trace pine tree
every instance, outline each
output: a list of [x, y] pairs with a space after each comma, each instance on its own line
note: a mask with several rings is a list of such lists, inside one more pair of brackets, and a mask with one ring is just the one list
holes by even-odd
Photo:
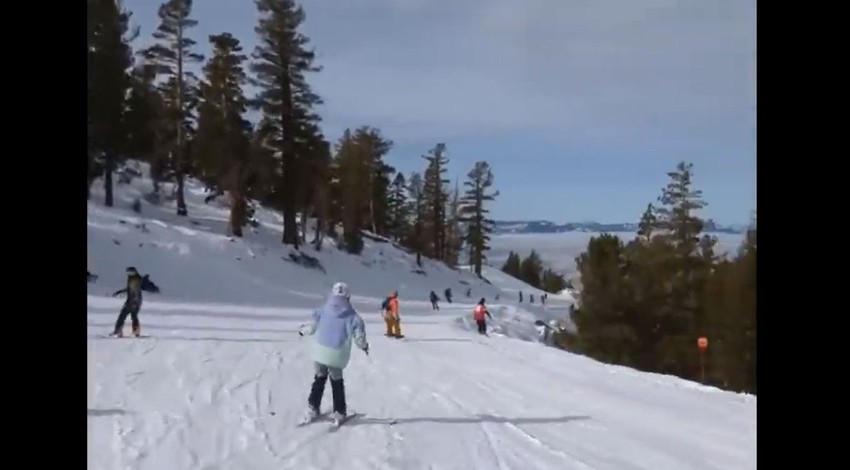
[[369, 162], [368, 148], [364, 147], [350, 130], [347, 128], [337, 145], [337, 160], [341, 210], [341, 215], [343, 227], [343, 239], [346, 250], [350, 253], [357, 254], [361, 252], [363, 244], [360, 232], [367, 218], [370, 195], [368, 189], [372, 167]]
[[390, 235], [394, 240], [399, 241], [403, 239], [407, 235], [408, 220], [410, 217], [410, 206], [407, 199], [406, 181], [403, 173], [398, 172], [393, 180], [389, 189], [388, 199], [389, 227]]
[[655, 207], [650, 203], [641, 217], [637, 234], [643, 240], [648, 242], [651, 238], [658, 223]]
[[485, 204], [494, 200], [499, 192], [487, 192], [493, 184], [493, 175], [488, 163], [484, 161], [478, 161], [467, 175], [469, 179], [464, 184], [467, 188], [463, 198], [460, 211], [461, 221], [465, 223], [467, 228], [466, 242], [470, 248], [472, 257], [470, 261], [474, 268], [474, 272], [480, 277], [483, 263], [486, 259], [486, 253], [489, 249], [488, 242], [495, 222], [487, 217], [489, 211]]
[[680, 162], [675, 170], [667, 173], [670, 180], [657, 200], [663, 205], [656, 209], [656, 226], [663, 231], [662, 236], [666, 237], [677, 246], [680, 256], [685, 257], [693, 256], [699, 243], [699, 236], [703, 229], [704, 221], [694, 213], [707, 205], [702, 199], [702, 191], [692, 189], [693, 165], [689, 163]]
[[630, 302], [625, 274], [626, 266], [625, 247], [618, 237], [608, 234], [604, 234], [590, 239], [587, 250], [576, 258], [576, 265], [582, 281], [581, 307], [573, 313], [573, 317], [579, 332], [578, 347], [581, 352], [602, 361], [634, 366], [634, 353], [637, 340], [637, 334], [631, 320]]
[[451, 198], [448, 202], [446, 213], [446, 239], [444, 261], [448, 266], [453, 267], [457, 266], [459, 262], [460, 252], [463, 246], [464, 240], [461, 225], [462, 218], [461, 211], [461, 201], [459, 187], [456, 182]]
[[567, 283], [562, 275], [550, 269], [545, 269], [542, 274], [541, 289], [550, 293], [559, 293], [567, 287]]
[[426, 247], [425, 238], [425, 229], [426, 219], [428, 215], [428, 209], [425, 190], [425, 184], [422, 177], [419, 173], [413, 172], [408, 180], [408, 192], [410, 199], [409, 213], [411, 214], [412, 219], [410, 224], [412, 227], [409, 233], [406, 245], [416, 252], [417, 265], [421, 266], [421, 256]]
[[446, 204], [448, 197], [444, 187], [450, 181], [443, 176], [447, 171], [446, 166], [449, 161], [445, 154], [447, 146], [443, 143], [438, 143], [427, 155], [422, 157], [429, 163], [424, 174], [423, 197], [426, 203], [427, 213], [426, 217], [423, 221], [424, 247], [432, 259], [443, 260], [445, 252], [446, 239], [445, 220]]
[[[657, 209], [657, 225], [660, 230], [659, 237], [673, 247], [674, 255], [670, 262], [674, 267], [673, 286], [666, 315], [659, 320], [664, 335], [661, 372], [687, 377], [696, 377], [698, 368], [698, 360], [693, 353], [693, 338], [699, 334], [703, 306], [701, 300], [708, 268], [700, 253], [700, 236], [705, 222], [695, 213], [707, 205], [702, 199], [702, 192], [693, 188], [693, 167], [691, 163], [680, 162], [674, 171], [668, 172], [669, 182], [658, 199], [662, 206]], [[712, 243], [709, 238], [703, 252]]]
[[132, 67], [132, 52], [129, 44], [138, 34], [138, 28], [130, 34], [129, 27], [130, 13], [122, 9], [119, 0], [88, 0], [87, 20], [88, 64], [87, 70], [89, 147], [88, 159], [89, 167], [88, 189], [93, 181], [92, 175], [100, 173], [95, 169], [97, 157], [103, 155], [103, 166], [105, 197], [105, 206], [113, 207], [113, 173], [116, 166], [126, 154], [129, 130], [125, 119], [126, 96], [131, 83], [127, 72]]
[[156, 66], [157, 75], [165, 76], [167, 80], [162, 90], [167, 108], [164, 118], [173, 131], [173, 141], [169, 141], [165, 150], [172, 156], [171, 160], [177, 183], [177, 215], [188, 216], [184, 195], [184, 175], [189, 165], [186, 159], [188, 152], [188, 142], [187, 133], [190, 133], [193, 109], [197, 102], [197, 78], [186, 68], [190, 63], [203, 61], [203, 56], [191, 51], [196, 42], [188, 36], [189, 30], [197, 25], [197, 21], [190, 18], [193, 0], [168, 0], [159, 7], [158, 14], [161, 23], [153, 34], [156, 44], [142, 51], [143, 58]]
[[521, 261], [520, 266], [520, 279], [531, 286], [536, 288], [540, 288], [541, 282], [541, 272], [543, 268], [542, 261], [536, 250], [532, 250], [526, 258]]
[[387, 219], [387, 190], [389, 183], [389, 174], [395, 171], [382, 160], [392, 147], [394, 143], [382, 135], [379, 129], [363, 126], [354, 131], [353, 137], [362, 152], [363, 163], [367, 168], [366, 192], [369, 196], [366, 200], [366, 205], [364, 209], [364, 227], [377, 234], [385, 235], [386, 231]]
[[251, 170], [250, 153], [250, 123], [243, 118], [248, 105], [242, 89], [247, 79], [242, 66], [247, 57], [241, 53], [242, 48], [238, 40], [228, 33], [209, 37], [213, 50], [213, 55], [204, 67], [206, 79], [201, 85], [201, 103], [199, 107], [198, 131], [195, 143], [203, 179], [218, 191], [229, 191], [231, 202], [230, 231], [234, 236], [241, 237], [247, 214], [246, 188]]
[[505, 262], [501, 268], [501, 271], [512, 276], [517, 279], [521, 279], [521, 261], [520, 257], [516, 252], [510, 251], [508, 256]]
[[302, 162], [298, 154], [298, 136], [304, 134], [303, 130], [318, 122], [319, 118], [313, 111], [313, 107], [323, 102], [311, 89], [305, 78], [306, 72], [317, 72], [322, 69], [313, 65], [315, 53], [307, 48], [310, 39], [298, 31], [305, 19], [304, 10], [292, 0], [255, 0], [260, 16], [259, 23], [255, 30], [259, 36], [260, 41], [253, 55], [255, 60], [251, 65], [251, 69], [256, 75], [255, 85], [261, 89], [255, 100], [255, 106], [262, 111], [271, 136], [268, 143], [280, 158], [281, 176], [278, 186], [283, 217], [283, 244], [298, 246], [299, 240], [296, 213], [300, 182], [298, 178], [302, 173], [299, 167]]
[[306, 243], [307, 221], [309, 216], [315, 217], [316, 221], [314, 236], [312, 243], [317, 250], [321, 249], [322, 242], [331, 213], [331, 199], [332, 157], [331, 146], [317, 126], [311, 126], [306, 135], [301, 154], [305, 157], [301, 166], [302, 176], [299, 178], [302, 184], [299, 201], [302, 212], [302, 235]]
[[[160, 132], [161, 122], [159, 118], [163, 113], [164, 104], [155, 84], [156, 73], [153, 64], [142, 64], [133, 68], [130, 77], [130, 91], [127, 103], [125, 118], [127, 130], [127, 148], [126, 153], [129, 158], [145, 161], [153, 164], [157, 141], [157, 136]], [[158, 179], [154, 178], [155, 184]]]
[[319, 127], [311, 122], [300, 128], [295, 141], [298, 162], [297, 169], [299, 173], [298, 180], [299, 184], [296, 196], [296, 207], [301, 213], [301, 242], [306, 243], [308, 219], [315, 214], [317, 195], [327, 183], [321, 179], [329, 177], [328, 167], [330, 160], [330, 146]]

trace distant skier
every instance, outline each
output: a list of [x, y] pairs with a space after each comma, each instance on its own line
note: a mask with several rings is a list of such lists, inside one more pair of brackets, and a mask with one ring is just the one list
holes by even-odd
[[519, 291], [518, 296], [519, 301], [521, 304], [523, 300], [523, 296], [522, 291]]
[[438, 303], [439, 299], [435, 292], [432, 290], [429, 297], [432, 306], [432, 310], [437, 310], [438, 312], [439, 308]]
[[450, 288], [446, 288], [444, 292], [444, 295], [448, 303], [452, 303], [452, 293]]
[[405, 337], [401, 334], [400, 323], [400, 319], [398, 301], [398, 292], [394, 291], [385, 301], [383, 308], [383, 315], [386, 326], [386, 336], [389, 337], [401, 338]]
[[347, 416], [347, 407], [343, 375], [343, 371], [349, 363], [352, 341], [368, 355], [369, 348], [363, 320], [351, 305], [348, 287], [344, 282], [336, 282], [333, 287], [330, 295], [325, 304], [313, 313], [313, 321], [300, 328], [299, 335], [315, 335], [312, 347], [312, 358], [314, 362], [314, 378], [308, 398], [308, 410], [302, 421], [307, 422], [311, 421], [319, 415], [322, 398], [328, 376], [330, 378], [333, 402], [333, 419], [335, 424], [340, 424]]
[[127, 278], [127, 286], [115, 292], [112, 297], [115, 297], [122, 293], [126, 293], [126, 299], [115, 324], [113, 336], [123, 337], [123, 325], [128, 314], [131, 316], [132, 330], [135, 337], [140, 336], [140, 324], [138, 316], [142, 303], [142, 279], [135, 267], [130, 267], [126, 268]]
[[486, 322], [485, 315], [492, 320], [492, 316], [488, 310], [485, 306], [485, 299], [481, 298], [478, 303], [474, 309], [473, 314], [475, 320], [478, 328], [478, 333], [482, 335], [486, 335]]

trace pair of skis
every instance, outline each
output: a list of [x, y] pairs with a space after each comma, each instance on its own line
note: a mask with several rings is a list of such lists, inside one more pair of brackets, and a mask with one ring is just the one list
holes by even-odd
[[[323, 420], [331, 415], [331, 413], [322, 413], [315, 416], [308, 415], [301, 418], [296, 427], [303, 427], [318, 421]], [[329, 431], [332, 432], [338, 429], [351, 419], [361, 415], [355, 412], [346, 415], [346, 416], [339, 420], [332, 418], [329, 427]]]

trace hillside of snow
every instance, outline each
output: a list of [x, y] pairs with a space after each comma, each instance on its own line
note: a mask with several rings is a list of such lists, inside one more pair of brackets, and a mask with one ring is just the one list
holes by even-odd
[[[362, 256], [347, 255], [326, 238], [321, 252], [308, 245], [300, 250], [321, 267], [304, 267], [295, 251], [281, 244], [281, 216], [259, 208], [256, 229], [247, 228], [243, 240], [226, 236], [227, 204], [217, 200], [206, 204], [203, 186], [189, 179], [186, 189], [189, 217], [176, 217], [174, 201], [148, 202], [152, 186], [142, 165], [142, 177], [115, 187], [115, 207], [104, 208], [102, 182], [95, 182], [88, 208], [88, 269], [99, 278], [88, 286], [88, 469], [186, 469], [748, 469], [755, 468], [756, 399], [678, 379], [605, 364], [538, 344], [533, 320], [565, 320], [570, 295], [550, 295], [545, 307], [538, 302], [541, 293], [494, 269], [484, 268], [485, 282], [463, 268], [455, 270], [423, 258], [423, 267], [416, 267], [415, 256], [387, 243], [367, 238]], [[353, 305], [365, 319], [371, 349], [369, 357], [355, 350], [345, 376], [348, 410], [362, 413], [333, 434], [322, 421], [299, 429], [294, 424], [304, 410], [313, 372], [307, 338], [298, 337], [297, 329], [324, 300], [336, 280], [350, 284]], [[107, 338], [124, 300], [111, 294], [124, 287], [126, 266], [134, 266], [161, 287], [158, 294], [146, 293], [140, 313], [143, 338]], [[399, 291], [403, 339], [387, 339], [379, 312], [382, 297], [395, 290]], [[473, 304], [484, 296], [494, 317], [488, 338], [477, 335], [470, 323]], [[439, 311], [432, 310], [427, 296], [432, 289], [441, 298]], [[323, 399], [323, 410], [331, 407], [330, 386]], [[442, 293], [451, 287], [454, 301], [447, 304]], [[528, 304], [528, 293], [534, 293], [535, 304]], [[526, 302], [516, 303], [521, 289]], [[131, 208], [139, 200], [140, 213]]]

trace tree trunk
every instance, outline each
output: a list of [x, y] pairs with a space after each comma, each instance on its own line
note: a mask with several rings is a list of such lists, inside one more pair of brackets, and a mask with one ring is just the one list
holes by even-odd
[[177, 216], [187, 216], [188, 214], [184, 196], [183, 153], [183, 121], [184, 115], [183, 92], [183, 49], [182, 45], [183, 33], [182, 26], [178, 26], [177, 33], [177, 99], [178, 113], [176, 142], [175, 165], [177, 184]]
[[308, 226], [307, 228], [308, 212], [306, 208], [301, 211], [301, 228], [299, 236], [302, 244], [306, 244], [306, 237]]
[[[295, 147], [294, 136], [295, 125], [294, 121], [293, 102], [290, 77], [284, 73], [281, 84], [283, 93], [282, 120], [283, 143], [282, 156], [283, 175], [282, 180], [283, 185], [282, 192], [283, 226], [282, 243], [286, 245], [293, 245], [297, 250], [299, 246], [298, 228], [296, 218], [295, 200], [297, 180], [297, 164], [294, 152]], [[288, 70], [289, 62], [282, 64], [284, 70]]]
[[[233, 188], [230, 193], [232, 201], [231, 202], [230, 225], [231, 233], [237, 237], [243, 237], [243, 227], [246, 221], [246, 216], [247, 202], [245, 199], [245, 190], [243, 180], [243, 175], [244, 165], [240, 162], [236, 163], [235, 174], [235, 180], [233, 183]], [[223, 192], [219, 188], [216, 192]]]
[[113, 198], [113, 181], [114, 159], [110, 151], [105, 153], [104, 178], [105, 200], [105, 207], [113, 207], [114, 203]]
[[324, 224], [324, 220], [321, 216], [317, 216], [314, 238], [312, 242], [316, 250], [320, 252], [324, 234], [323, 228]]
[[246, 203], [245, 199], [239, 190], [231, 192], [232, 202], [230, 216], [230, 229], [233, 236], [241, 238], [243, 237], [243, 231], [242, 229], [245, 221]]

